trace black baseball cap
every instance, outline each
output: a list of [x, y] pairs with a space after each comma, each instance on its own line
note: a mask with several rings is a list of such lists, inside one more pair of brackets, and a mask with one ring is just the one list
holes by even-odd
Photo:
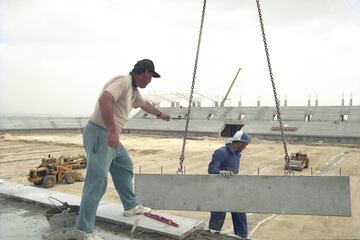
[[156, 78], [160, 78], [160, 75], [155, 71], [155, 67], [153, 62], [151, 60], [147, 59], [141, 59], [143, 60], [139, 60], [134, 66], [134, 69], [145, 70], [147, 69], [153, 73], [153, 77]]

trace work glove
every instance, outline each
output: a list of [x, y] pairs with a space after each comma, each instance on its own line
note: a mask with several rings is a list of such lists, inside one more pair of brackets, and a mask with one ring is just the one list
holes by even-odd
[[220, 174], [223, 176], [224, 176], [228, 177], [233, 175], [233, 172], [232, 171], [220, 170], [219, 173]]

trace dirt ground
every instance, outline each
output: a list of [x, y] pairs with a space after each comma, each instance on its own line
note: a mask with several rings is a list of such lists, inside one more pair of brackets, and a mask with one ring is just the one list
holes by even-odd
[[[352, 211], [352, 217], [298, 216], [294, 215], [248, 214], [249, 232], [251, 237], [257, 239], [360, 239], [360, 146], [348, 145], [330, 145], [322, 143], [312, 143], [304, 144], [288, 143], [288, 152], [295, 152], [299, 150], [307, 153], [310, 159], [310, 168], [295, 174], [299, 175], [320, 175], [339, 175], [350, 176]], [[49, 153], [56, 157], [61, 155], [72, 156], [83, 152], [81, 134], [63, 134], [21, 135], [15, 135], [5, 134], [0, 136], [0, 178], [5, 180], [27, 185], [31, 185], [26, 179], [29, 169], [38, 165], [41, 159], [46, 157]], [[179, 158], [181, 151], [182, 139], [156, 136], [146, 136], [122, 135], [120, 140], [125, 146], [133, 160], [136, 174], [140, 171], [144, 173], [161, 173], [175, 173], [179, 165]], [[273, 142], [254, 139], [242, 155], [240, 170], [240, 174], [258, 174], [258, 170], [261, 175], [283, 175], [283, 147], [281, 142]], [[189, 139], [187, 143], [184, 163], [187, 174], [206, 174], [208, 165], [213, 151], [224, 144], [224, 138], [203, 138], [201, 139]], [[57, 184], [52, 190], [74, 194], [80, 196], [83, 184], [79, 182], [71, 185]], [[201, 219], [207, 223], [209, 219], [209, 212], [165, 211], [174, 214]], [[103, 200], [119, 202], [119, 198], [109, 175], [108, 188]], [[224, 233], [233, 233], [231, 215], [228, 213], [223, 229]], [[84, 174], [86, 170], [81, 170]]]

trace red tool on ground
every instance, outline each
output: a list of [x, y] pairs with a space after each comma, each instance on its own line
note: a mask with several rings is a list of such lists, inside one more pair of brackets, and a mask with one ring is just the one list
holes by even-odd
[[144, 213], [144, 215], [155, 220], [165, 223], [174, 227], [179, 227], [179, 224], [178, 224], [172, 220], [156, 214], [148, 213]]

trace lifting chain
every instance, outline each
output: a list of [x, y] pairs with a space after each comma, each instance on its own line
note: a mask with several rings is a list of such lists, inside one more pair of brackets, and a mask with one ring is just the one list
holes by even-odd
[[180, 157], [180, 165], [177, 171], [178, 175], [179, 173], [184, 174], [184, 168], [183, 164], [185, 156], [184, 157], [185, 152], [186, 142], [187, 138], [188, 128], [190, 117], [194, 89], [196, 76], [197, 67], [201, 40], [203, 27], [205, 15], [206, 5], [206, 0], [204, 0], [203, 3], [203, 7], [202, 12], [201, 21], [198, 39], [197, 46], [195, 61], [194, 67], [193, 74], [191, 89], [190, 93], [188, 109], [187, 108], [187, 113], [185, 116], [186, 119], [185, 128], [183, 140], [182, 151]]
[[277, 117], [279, 124], [281, 133], [281, 137], [284, 149], [285, 155], [285, 160], [286, 168], [285, 175], [294, 175], [294, 172], [290, 169], [289, 168], [290, 159], [288, 153], [283, 126], [280, 112], [279, 101], [277, 95], [276, 89], [271, 66], [269, 52], [267, 45], [267, 43], [263, 21], [260, 4], [259, 0], [256, 0], [258, 13], [261, 29], [264, 46], [266, 55], [269, 73], [274, 95], [277, 113]]

